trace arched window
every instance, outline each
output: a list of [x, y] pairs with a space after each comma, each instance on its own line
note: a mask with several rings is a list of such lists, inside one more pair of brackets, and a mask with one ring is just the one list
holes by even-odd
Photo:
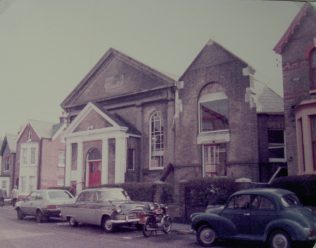
[[311, 51], [310, 58], [310, 87], [311, 85], [310, 89], [312, 90], [316, 90], [316, 48], [315, 48]]
[[228, 115], [228, 100], [225, 94], [221, 92], [216, 93], [206, 94], [199, 98], [199, 122], [200, 132], [207, 132], [221, 130], [226, 130], [229, 128]]
[[163, 121], [161, 115], [161, 113], [157, 111], [152, 114], [150, 118], [150, 135], [149, 139], [150, 147], [150, 169], [162, 169], [163, 167], [163, 163], [164, 143], [164, 134]]
[[88, 152], [87, 159], [88, 161], [92, 161], [101, 160], [102, 157], [100, 151], [98, 149], [94, 148], [92, 149]]

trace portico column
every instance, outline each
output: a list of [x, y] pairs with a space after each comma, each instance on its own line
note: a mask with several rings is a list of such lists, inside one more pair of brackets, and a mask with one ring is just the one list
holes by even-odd
[[72, 186], [70, 185], [71, 181], [71, 163], [72, 147], [70, 142], [67, 138], [66, 141], [66, 160], [65, 177], [65, 186]]
[[127, 157], [127, 138], [124, 136], [120, 137], [116, 137], [115, 140], [115, 183], [121, 183], [125, 182], [126, 163]]
[[102, 159], [101, 180], [101, 184], [107, 184], [108, 182], [108, 153], [109, 155], [108, 148], [108, 139], [103, 139], [102, 142]]
[[77, 193], [81, 192], [82, 191], [83, 183], [83, 166], [86, 166], [84, 165], [83, 156], [83, 144], [82, 142], [78, 142], [77, 145], [78, 149], [77, 147], [77, 188], [76, 186]]

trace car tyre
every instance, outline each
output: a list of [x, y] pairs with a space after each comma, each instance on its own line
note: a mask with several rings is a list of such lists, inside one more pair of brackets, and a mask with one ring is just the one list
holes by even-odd
[[204, 225], [200, 227], [199, 228], [196, 234], [197, 242], [198, 242], [200, 246], [206, 247], [210, 247], [214, 245], [216, 240], [217, 239], [215, 230], [209, 226], [208, 225]]
[[103, 217], [102, 224], [102, 228], [103, 228], [105, 232], [110, 233], [114, 232], [115, 231], [115, 227], [113, 223], [112, 222], [110, 217]]
[[285, 232], [281, 230], [280, 231], [276, 231], [272, 233], [269, 237], [268, 243], [269, 241], [269, 247], [272, 248], [291, 248], [292, 246], [290, 236]]
[[77, 227], [78, 226], [78, 222], [76, 221], [74, 217], [70, 217], [69, 220], [69, 225], [73, 227]]
[[37, 210], [35, 218], [36, 218], [36, 222], [39, 223], [41, 223], [47, 220], [47, 219], [40, 210]]
[[22, 220], [23, 220], [25, 216], [22, 212], [21, 209], [18, 208], [16, 211], [17, 213], [17, 219]]

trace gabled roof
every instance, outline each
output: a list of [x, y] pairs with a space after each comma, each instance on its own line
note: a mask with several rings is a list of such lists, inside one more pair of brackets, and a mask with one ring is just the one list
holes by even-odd
[[276, 45], [273, 50], [277, 53], [280, 54], [282, 53], [284, 48], [293, 35], [296, 31], [298, 26], [302, 23], [302, 21], [307, 14], [307, 13], [310, 8], [314, 8], [310, 3], [306, 2], [301, 8], [298, 13], [292, 21], [288, 28]]
[[195, 58], [184, 72], [179, 78], [179, 79], [177, 80], [182, 81], [184, 76], [198, 60], [201, 57], [205, 50], [211, 46], [217, 46], [221, 49], [226, 52], [232, 57], [240, 61], [251, 68], [254, 71], [253, 67], [248, 63], [246, 62], [238, 56], [234, 54], [224, 47], [215, 41], [211, 39], [206, 43], [206, 44], [201, 50]]
[[116, 114], [112, 114], [104, 109], [103, 108], [102, 106], [96, 103], [89, 102], [81, 111], [79, 114], [68, 127], [66, 131], [66, 135], [72, 133], [84, 118], [88, 115], [90, 111], [94, 111], [97, 113], [108, 122], [115, 128], [124, 128], [126, 132], [126, 133], [133, 134], [139, 136], [141, 133], [132, 125], [123, 119], [123, 118]]
[[166, 82], [166, 86], [169, 86], [174, 85], [175, 80], [168, 76], [142, 63], [130, 57], [119, 51], [112, 48], [110, 48], [105, 54], [97, 63], [88, 73], [74, 89], [64, 100], [61, 104], [61, 105], [64, 109], [70, 101], [76, 96], [79, 91], [85, 87], [85, 86], [89, 81], [97, 72], [102, 66], [114, 56], [122, 61], [123, 61], [133, 67], [141, 70], [145, 73], [149, 75], [153, 75], [159, 78], [165, 82]]
[[33, 128], [35, 132], [39, 137], [39, 138], [43, 138], [52, 139], [55, 134], [60, 130], [63, 125], [64, 124], [58, 123], [53, 123], [44, 121], [34, 120], [28, 120], [24, 127], [21, 130], [18, 136], [17, 140], [19, 140], [21, 135], [22, 135], [27, 126], [29, 125]]
[[284, 105], [283, 98], [275, 92], [270, 88], [263, 84], [258, 82], [255, 82], [255, 88], [256, 97], [257, 113], [283, 113], [284, 111]]
[[6, 145], [8, 145], [9, 149], [11, 153], [15, 153], [16, 151], [16, 147], [17, 135], [11, 134], [6, 134], [2, 143], [1, 148], [1, 156], [3, 153]]

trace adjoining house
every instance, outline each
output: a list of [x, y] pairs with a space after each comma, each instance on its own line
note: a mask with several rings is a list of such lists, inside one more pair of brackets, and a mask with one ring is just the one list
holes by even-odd
[[4, 138], [2, 143], [0, 153], [1, 157], [1, 161], [0, 182], [0, 188], [5, 189], [7, 193], [7, 196], [10, 196], [11, 191], [15, 184], [16, 183], [13, 176], [15, 172], [16, 152], [16, 143], [17, 135], [11, 134], [6, 134]]
[[[102, 184], [135, 181], [154, 181], [160, 179], [162, 175], [172, 182], [204, 176], [222, 176], [245, 177], [255, 180], [267, 180], [274, 172], [272, 151], [274, 143], [282, 143], [283, 122], [282, 105], [282, 98], [265, 87], [257, 95], [255, 87], [254, 71], [251, 66], [215, 42], [209, 41], [188, 68], [178, 80], [173, 79], [114, 49], [110, 49], [66, 98], [61, 105], [68, 115], [69, 125], [64, 135], [66, 143], [66, 167], [65, 182], [66, 186], [75, 185], [79, 191], [83, 188]], [[265, 139], [273, 130], [279, 131], [277, 142]], [[270, 166], [270, 169], [263, 168], [260, 176], [260, 164]], [[270, 105], [264, 101], [271, 101]], [[259, 139], [263, 140], [259, 146]], [[261, 153], [268, 154], [261, 157]], [[278, 154], [278, 158], [285, 156]]]
[[309, 3], [305, 3], [300, 10], [292, 22], [275, 47], [274, 51], [282, 56], [283, 83], [284, 89], [285, 123], [285, 132], [288, 169], [291, 175], [300, 174], [309, 174], [316, 173], [316, 11], [314, 6]]
[[56, 124], [52, 123], [34, 120], [30, 120], [20, 131], [16, 140], [16, 168], [14, 174], [14, 181], [19, 190], [20, 195], [27, 194], [34, 189], [60, 186], [64, 186], [65, 156], [65, 145], [61, 137], [62, 133], [66, 126], [66, 123], [61, 122]]

